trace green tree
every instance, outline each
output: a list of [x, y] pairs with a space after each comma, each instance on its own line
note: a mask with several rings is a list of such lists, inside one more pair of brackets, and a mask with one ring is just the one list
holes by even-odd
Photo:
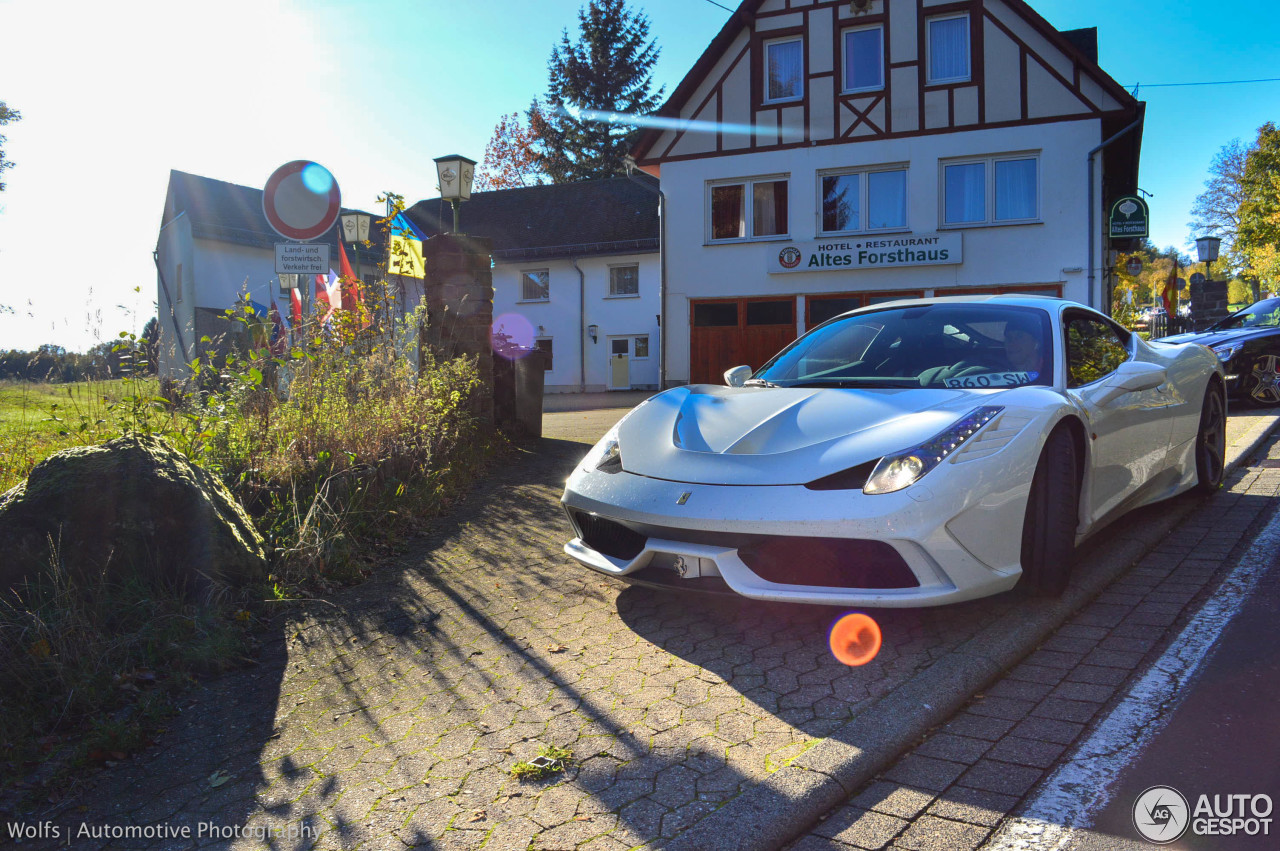
[[591, 0], [579, 13], [579, 39], [573, 42], [565, 29], [561, 43], [553, 48], [548, 66], [549, 78], [547, 94], [542, 105], [535, 101], [526, 114], [535, 137], [533, 164], [555, 184], [625, 173], [625, 160], [636, 126], [628, 117], [648, 115], [660, 105], [663, 89], [653, 90], [652, 70], [661, 51], [649, 37], [648, 16], [628, 8], [625, 0]]
[[1240, 209], [1244, 199], [1243, 180], [1249, 151], [1239, 139], [1234, 139], [1220, 150], [1210, 166], [1210, 177], [1205, 183], [1205, 190], [1196, 199], [1191, 209], [1192, 221], [1187, 224], [1193, 236], [1217, 236], [1222, 240], [1221, 255], [1234, 270], [1244, 265], [1234, 248], [1240, 223]]
[[[21, 119], [21, 114], [16, 110], [9, 108], [5, 102], [0, 101], [0, 127]], [[5, 159], [3, 148], [0, 147], [0, 191], [4, 190], [3, 176], [5, 170], [12, 167], [15, 164]], [[6, 137], [0, 134], [0, 145], [6, 141]]]
[[1267, 279], [1268, 285], [1273, 287], [1280, 282], [1280, 265], [1277, 261], [1277, 253], [1280, 249], [1280, 129], [1271, 121], [1259, 128], [1257, 140], [1249, 150], [1240, 183], [1242, 199], [1239, 209], [1239, 224], [1235, 247], [1247, 262], [1249, 271]]

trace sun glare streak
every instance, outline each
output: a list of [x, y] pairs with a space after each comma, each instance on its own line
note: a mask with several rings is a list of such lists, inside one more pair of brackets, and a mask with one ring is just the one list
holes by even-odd
[[593, 121], [601, 123], [688, 132], [722, 133], [750, 135], [759, 130], [770, 134], [779, 133], [799, 133], [804, 131], [803, 125], [768, 125], [746, 124], [650, 116], [640, 116], [631, 114], [564, 106], [555, 111], [576, 120]]

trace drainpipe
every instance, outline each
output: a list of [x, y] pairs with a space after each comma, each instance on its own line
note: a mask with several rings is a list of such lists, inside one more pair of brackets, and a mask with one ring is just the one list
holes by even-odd
[[[1095, 308], [1094, 301], [1095, 281], [1096, 277], [1094, 247], [1095, 233], [1095, 214], [1094, 191], [1095, 155], [1140, 125], [1144, 119], [1140, 116], [1137, 120], [1089, 151], [1087, 156], [1088, 170], [1088, 282], [1087, 306]], [[1106, 311], [1109, 316], [1109, 305]], [[1098, 304], [1098, 310], [1103, 307]]]
[[569, 259], [573, 267], [579, 276], [580, 282], [580, 326], [579, 331], [580, 353], [580, 392], [585, 394], [585, 376], [586, 362], [585, 353], [586, 349], [585, 342], [586, 332], [585, 307], [585, 275], [578, 265], [576, 257], [571, 255]]
[[655, 188], [634, 176], [635, 162], [629, 155], [627, 159], [627, 177], [644, 188], [659, 195], [658, 212], [660, 222], [659, 245], [659, 257], [660, 269], [659, 292], [660, 309], [659, 318], [659, 356], [660, 372], [659, 391], [667, 390], [667, 349], [666, 342], [667, 320], [666, 302], [667, 284], [667, 264], [666, 259], [667, 237], [666, 232], [667, 226], [666, 203], [665, 193], [660, 188]]

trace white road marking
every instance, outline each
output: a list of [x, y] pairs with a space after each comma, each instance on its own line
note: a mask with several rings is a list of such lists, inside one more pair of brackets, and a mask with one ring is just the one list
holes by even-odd
[[1134, 761], [1175, 710], [1185, 686], [1203, 665], [1227, 623], [1237, 613], [1280, 549], [1280, 512], [1271, 519], [1221, 585], [1154, 664], [1096, 728], [1047, 779], [1019, 817], [1007, 819], [984, 851], [1054, 851], [1068, 847], [1075, 831], [1092, 826], [1094, 814], [1109, 803], [1113, 795], [1111, 787], [1126, 766]]

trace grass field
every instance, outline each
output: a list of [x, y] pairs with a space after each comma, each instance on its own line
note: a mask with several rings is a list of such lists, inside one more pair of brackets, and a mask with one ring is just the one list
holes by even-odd
[[[0, 492], [7, 490], [24, 479], [34, 464], [56, 451], [75, 446], [92, 445], [118, 433], [115, 409], [124, 397], [136, 391], [121, 379], [63, 384], [0, 381]], [[154, 382], [143, 381], [138, 389], [147, 394], [154, 393]]]

